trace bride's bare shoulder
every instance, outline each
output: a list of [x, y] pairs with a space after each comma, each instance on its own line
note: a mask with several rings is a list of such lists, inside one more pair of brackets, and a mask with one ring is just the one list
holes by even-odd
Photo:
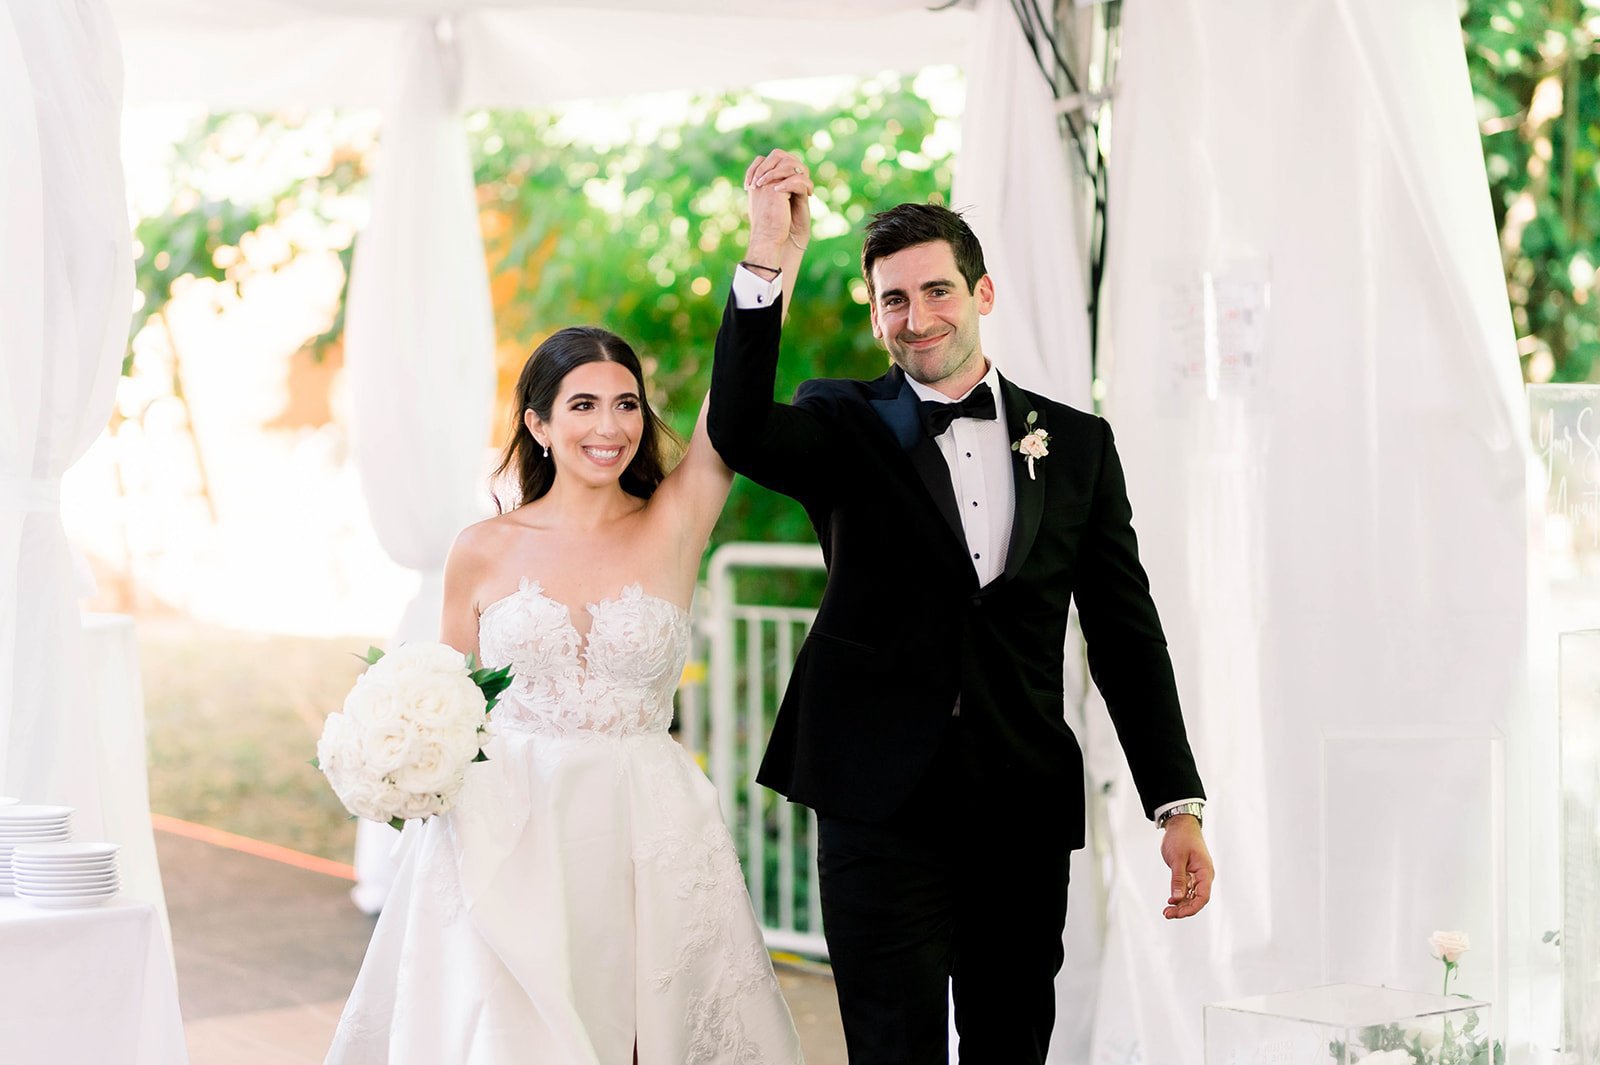
[[526, 517], [513, 510], [480, 521], [466, 527], [459, 532], [450, 553], [453, 561], [469, 565], [498, 556], [513, 542], [527, 536], [530, 530]]

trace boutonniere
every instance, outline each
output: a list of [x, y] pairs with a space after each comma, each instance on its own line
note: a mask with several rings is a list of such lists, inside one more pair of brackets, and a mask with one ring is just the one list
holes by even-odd
[[1029, 411], [1026, 422], [1030, 429], [1021, 439], [1012, 443], [1011, 450], [1018, 452], [1026, 458], [1030, 480], [1035, 479], [1034, 460], [1047, 457], [1049, 453], [1048, 448], [1049, 434], [1044, 428], [1033, 428], [1037, 420], [1037, 411]]

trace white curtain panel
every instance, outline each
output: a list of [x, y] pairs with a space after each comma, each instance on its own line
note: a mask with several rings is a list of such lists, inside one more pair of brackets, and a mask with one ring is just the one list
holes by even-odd
[[1513, 1061], [1541, 1038], [1529, 1025], [1526, 988], [1511, 977], [1537, 944], [1526, 917], [1530, 879], [1555, 878], [1548, 854], [1525, 855], [1534, 871], [1507, 870], [1508, 829], [1523, 834], [1533, 790], [1525, 749], [1525, 437], [1515, 347], [1454, 0], [1246, 0], [1226, 5], [1179, 0], [1127, 5], [1115, 118], [1107, 312], [1109, 409], [1126, 466], [1143, 551], [1173, 650], [1191, 736], [1212, 798], [1207, 831], [1219, 869], [1215, 900], [1199, 919], [1169, 924], [1159, 917], [1167, 878], [1128, 781], [1118, 782], [1112, 808], [1115, 868], [1093, 1061], [1200, 1065], [1203, 1002], [1343, 980], [1438, 991], [1442, 972], [1425, 943], [1433, 929], [1467, 929], [1475, 943], [1454, 989], [1492, 1000]]
[[996, 284], [996, 308], [981, 322], [984, 350], [1014, 382], [1083, 410], [1092, 410], [1085, 253], [1073, 206], [1083, 198], [1060, 133], [1053, 94], [1028, 46], [1010, 0], [979, 0], [966, 65], [966, 113], [950, 204], [961, 212], [983, 244], [986, 264]]
[[[420, 572], [419, 590], [394, 632], [394, 643], [438, 639], [444, 562], [457, 531], [478, 518], [495, 383], [493, 315], [471, 163], [460, 111], [460, 58], [453, 39], [429, 20], [411, 23], [394, 101], [386, 113], [375, 173], [371, 220], [357, 240], [348, 297], [346, 335], [354, 453], [373, 526], [384, 549], [397, 563]], [[385, 826], [364, 826], [358, 838], [357, 903], [370, 911], [379, 905], [391, 872], [387, 852], [395, 834]]]
[[0, 793], [74, 805], [77, 835], [94, 839], [102, 829], [95, 780], [94, 718], [82, 677], [81, 578], [59, 516], [60, 478], [107, 424], [127, 339], [134, 279], [120, 157], [121, 70], [115, 33], [101, 0], [66, 0], [60, 3], [0, 2], [0, 204], [0, 461]]
[[[1008, 378], [1029, 389], [1084, 410], [1092, 410], [1086, 248], [1075, 221], [1083, 190], [1060, 134], [1054, 98], [1009, 0], [978, 0], [966, 64], [966, 112], [950, 204], [961, 212], [983, 244], [986, 265], [996, 287], [996, 307], [980, 324], [984, 350]], [[1093, 847], [1074, 854], [1072, 904], [1065, 933], [1066, 960], [1057, 979], [1057, 1021], [1049, 1058], [1052, 1063], [1082, 1061], [1089, 1050], [1103, 928], [1098, 905], [1099, 881]], [[1086, 739], [1082, 698], [1087, 683], [1076, 629], [1066, 659], [1067, 719], [1081, 739]]]

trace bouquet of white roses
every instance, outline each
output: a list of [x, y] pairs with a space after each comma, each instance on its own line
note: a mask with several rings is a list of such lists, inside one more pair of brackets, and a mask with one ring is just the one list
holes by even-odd
[[510, 682], [509, 667], [497, 670], [479, 669], [470, 657], [440, 643], [405, 644], [390, 655], [372, 647], [365, 658], [369, 665], [344, 700], [342, 711], [328, 715], [314, 761], [347, 809], [357, 816], [402, 827], [405, 820], [442, 814], [453, 806], [471, 762], [482, 760], [488, 712]]

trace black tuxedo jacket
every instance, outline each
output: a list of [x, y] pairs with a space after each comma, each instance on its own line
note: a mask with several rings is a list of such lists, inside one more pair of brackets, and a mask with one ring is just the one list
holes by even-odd
[[708, 423], [711, 440], [729, 467], [802, 503], [816, 530], [828, 568], [827, 586], [813, 627], [798, 655], [757, 780], [824, 814], [879, 821], [897, 813], [928, 771], [960, 697], [964, 764], [975, 769], [986, 797], [1041, 802], [1068, 818], [1080, 846], [1084, 813], [1082, 753], [1063, 715], [1063, 659], [1069, 604], [1076, 598], [1093, 678], [1105, 698], [1147, 814], [1167, 802], [1204, 795], [1182, 722], [1168, 650], [1137, 550], [1122, 473], [1107, 422], [1001, 381], [1000, 398], [1012, 437], [1021, 437], [1031, 411], [1049, 435], [1049, 452], [1030, 479], [1023, 456], [1013, 453], [1016, 512], [1003, 575], [981, 588], [969, 557], [947, 464], [920, 424], [917, 399], [898, 367], [876, 380], [812, 380], [801, 385], [790, 405], [773, 402], [782, 306], [740, 311], [730, 299], [716, 343]]

